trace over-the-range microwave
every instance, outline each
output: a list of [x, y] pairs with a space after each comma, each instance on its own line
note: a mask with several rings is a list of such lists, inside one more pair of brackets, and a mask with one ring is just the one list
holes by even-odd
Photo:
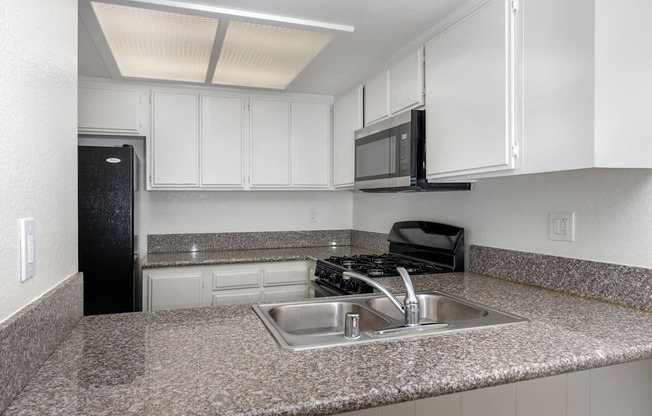
[[426, 176], [425, 110], [412, 110], [386, 119], [356, 131], [354, 136], [355, 140], [355, 178], [354, 189], [369, 192], [441, 191], [470, 190], [472, 184], [464, 182], [446, 182], [428, 183]]

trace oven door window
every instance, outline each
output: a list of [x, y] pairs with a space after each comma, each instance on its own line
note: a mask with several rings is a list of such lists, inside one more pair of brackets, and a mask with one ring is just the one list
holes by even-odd
[[355, 180], [369, 180], [399, 177], [399, 173], [398, 143], [397, 131], [384, 131], [355, 141]]

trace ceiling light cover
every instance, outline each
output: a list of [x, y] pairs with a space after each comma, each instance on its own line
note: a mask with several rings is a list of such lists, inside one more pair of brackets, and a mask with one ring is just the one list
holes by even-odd
[[219, 19], [177, 13], [96, 2], [91, 2], [93, 9], [122, 76], [132, 77], [197, 82], [205, 81], [211, 54], [219, 22]]
[[230, 21], [220, 54], [213, 80], [213, 84], [218, 84], [279, 89], [285, 89], [333, 38], [331, 34], [280, 27], [235, 21]]

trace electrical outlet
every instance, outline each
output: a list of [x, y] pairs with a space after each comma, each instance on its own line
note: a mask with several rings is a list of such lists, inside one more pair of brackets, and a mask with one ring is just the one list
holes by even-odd
[[35, 237], [35, 218], [24, 218], [20, 220], [20, 227], [21, 237], [20, 241], [21, 255], [21, 260], [20, 277], [22, 282], [32, 277], [36, 274], [36, 253], [35, 248], [36, 244]]
[[309, 209], [309, 217], [308, 222], [311, 223], [317, 223], [318, 221], [318, 210], [314, 208], [310, 208], [312, 209]]
[[551, 212], [549, 215], [549, 239], [557, 241], [566, 241], [573, 242], [575, 237], [574, 232], [574, 212]]

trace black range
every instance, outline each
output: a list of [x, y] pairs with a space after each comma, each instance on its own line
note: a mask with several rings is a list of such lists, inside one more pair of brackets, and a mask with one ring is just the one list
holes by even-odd
[[352, 279], [342, 280], [342, 272], [352, 270], [370, 277], [381, 277], [398, 276], [397, 267], [403, 267], [412, 275], [464, 271], [464, 229], [450, 225], [423, 221], [403, 221], [394, 224], [388, 236], [389, 252], [381, 255], [372, 254], [343, 257], [333, 256], [327, 259], [317, 261], [314, 279], [311, 284], [314, 288], [316, 297], [358, 294], [372, 292], [373, 288], [366, 284]]

